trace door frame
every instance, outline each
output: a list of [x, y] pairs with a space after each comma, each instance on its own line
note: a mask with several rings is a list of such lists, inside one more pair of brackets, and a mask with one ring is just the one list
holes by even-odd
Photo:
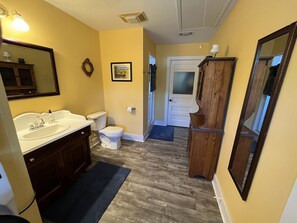
[[[170, 71], [171, 63], [172, 61], [181, 60], [193, 60], [198, 59], [196, 60], [201, 60], [201, 61], [205, 59], [205, 56], [173, 56], [171, 57], [167, 57], [167, 64], [166, 81], [166, 87], [164, 108], [164, 126], [167, 126], [168, 122], [167, 117], [168, 119], [168, 103], [169, 99], [170, 81]], [[197, 65], [198, 67], [198, 64]]]
[[[148, 99], [148, 113], [147, 117], [148, 121], [147, 120], [148, 129], [150, 129], [154, 123], [155, 119], [155, 114], [154, 116], [155, 108], [155, 91], [151, 92], [152, 94], [152, 102], [151, 106], [152, 106], [151, 108], [152, 112], [151, 114], [152, 118], [150, 123], [150, 121], [148, 117], [149, 117], [149, 112], [150, 104], [149, 97]], [[155, 55], [154, 55], [149, 52], [148, 57], [149, 58], [148, 65], [148, 78], [151, 78], [150, 69], [150, 57], [154, 58], [154, 64], [156, 64], [156, 59]], [[150, 92], [149, 85], [148, 88], [148, 96], [149, 96]], [[148, 80], [148, 84], [150, 81], [151, 80]]]

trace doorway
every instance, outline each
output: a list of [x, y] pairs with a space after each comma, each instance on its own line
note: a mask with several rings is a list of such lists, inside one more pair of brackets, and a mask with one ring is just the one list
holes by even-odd
[[177, 126], [182, 127], [189, 127], [190, 122], [190, 118], [189, 113], [195, 112], [199, 109], [195, 99], [196, 99], [197, 86], [199, 71], [198, 65], [199, 65], [205, 57], [199, 56], [194, 57], [172, 57], [168, 58], [167, 75], [167, 96], [165, 99], [165, 112], [167, 116], [164, 120], [167, 120], [167, 125]]
[[154, 120], [154, 105], [155, 91], [151, 91], [152, 87], [151, 88], [152, 82], [151, 74], [150, 65], [155, 65], [156, 60], [155, 59], [152, 55], [149, 55], [149, 69], [148, 76], [149, 74], [148, 81], [148, 125], [149, 127], [153, 124]]

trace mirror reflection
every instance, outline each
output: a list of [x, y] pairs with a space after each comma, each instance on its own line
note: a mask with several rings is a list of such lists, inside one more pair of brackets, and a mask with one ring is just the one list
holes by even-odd
[[[247, 174], [249, 170], [251, 162], [253, 158], [259, 134], [260, 134], [264, 119], [269, 103], [273, 86], [276, 79], [277, 72], [280, 65], [288, 36], [287, 34], [263, 44], [260, 54], [252, 86], [253, 86], [249, 99], [244, 118], [244, 123], [240, 133], [240, 136], [235, 157], [239, 162], [233, 164], [233, 168], [237, 170], [234, 174], [241, 188], [243, 188], [246, 181]], [[235, 167], [240, 164], [241, 168]], [[240, 154], [245, 153], [247, 154]]]
[[243, 107], [234, 143], [231, 157], [228, 169], [243, 199], [246, 200], [252, 181], [268, 129], [276, 102], [290, 57], [294, 44], [293, 38], [296, 38], [296, 22], [290, 26], [284, 28], [260, 40], [259, 40], [253, 67]]
[[13, 99], [31, 97], [55, 95], [59, 95], [59, 90], [56, 71], [53, 50], [50, 48], [44, 47], [26, 43], [17, 42], [9, 40], [4, 40], [0, 52], [0, 71], [8, 99]]

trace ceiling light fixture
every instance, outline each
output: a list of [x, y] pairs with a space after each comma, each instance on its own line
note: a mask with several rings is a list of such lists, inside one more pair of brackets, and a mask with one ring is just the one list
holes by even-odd
[[4, 6], [0, 4], [0, 18], [5, 18], [9, 16], [10, 15], [12, 15], [14, 19], [13, 24], [15, 28], [16, 29], [23, 32], [27, 32], [29, 30], [29, 26], [28, 24], [23, 18], [20, 13], [19, 14], [16, 10], [12, 10], [11, 14], [10, 12], [9, 14], [8, 11]]

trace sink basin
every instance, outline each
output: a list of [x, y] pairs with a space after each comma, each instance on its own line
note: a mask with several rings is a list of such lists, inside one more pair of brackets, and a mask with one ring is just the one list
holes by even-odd
[[61, 133], [68, 129], [70, 126], [69, 124], [63, 123], [57, 123], [55, 124], [47, 125], [35, 130], [27, 130], [22, 133], [18, 134], [19, 139], [22, 140], [33, 140], [40, 139], [55, 135], [56, 134]]

